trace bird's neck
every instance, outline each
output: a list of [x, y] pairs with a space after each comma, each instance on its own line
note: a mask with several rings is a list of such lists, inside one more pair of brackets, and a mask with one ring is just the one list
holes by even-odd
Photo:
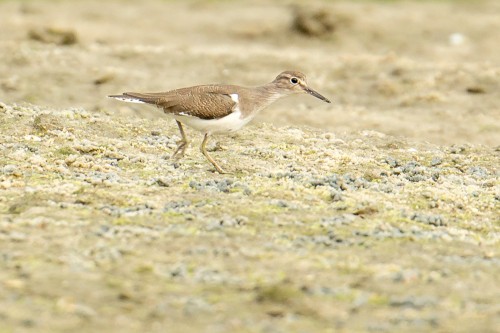
[[242, 117], [245, 118], [249, 117], [252, 118], [262, 110], [280, 98], [285, 96], [288, 94], [284, 94], [282, 90], [278, 89], [273, 83], [253, 88], [241, 88], [240, 93], [241, 95], [239, 101], [240, 105], [240, 109], [242, 113]]
[[256, 88], [258, 92], [260, 98], [259, 99], [260, 109], [262, 109], [268, 106], [282, 97], [288, 95], [283, 93], [282, 89], [277, 88], [273, 83], [270, 83]]

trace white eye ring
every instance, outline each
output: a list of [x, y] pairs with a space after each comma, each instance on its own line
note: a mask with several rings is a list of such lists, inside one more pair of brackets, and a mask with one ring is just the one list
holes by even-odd
[[290, 80], [291, 83], [295, 85], [296, 84], [300, 81], [295, 77], [292, 77]]

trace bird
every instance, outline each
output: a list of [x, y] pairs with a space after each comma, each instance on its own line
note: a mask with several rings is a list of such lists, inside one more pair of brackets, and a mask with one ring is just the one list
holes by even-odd
[[180, 132], [181, 140], [177, 142], [177, 146], [171, 158], [177, 160], [183, 157], [188, 146], [189, 141], [184, 130], [184, 125], [203, 133], [204, 137], [199, 150], [220, 174], [226, 173], [222, 167], [209, 155], [206, 149], [207, 142], [212, 135], [230, 133], [238, 130], [247, 124], [262, 110], [279, 99], [288, 95], [304, 93], [311, 95], [327, 103], [331, 103], [331, 101], [316, 91], [309, 87], [305, 75], [298, 71], [283, 71], [272, 82], [256, 87], [246, 87], [235, 85], [209, 84], [182, 88], [164, 92], [147, 93], [133, 92], [127, 92], [117, 95], [107, 96], [124, 102], [152, 104], [161, 109], [175, 120]]

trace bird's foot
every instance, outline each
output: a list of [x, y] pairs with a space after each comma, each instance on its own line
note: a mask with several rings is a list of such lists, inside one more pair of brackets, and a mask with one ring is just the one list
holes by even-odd
[[171, 159], [177, 160], [183, 157], [188, 146], [189, 142], [184, 140], [181, 140], [177, 142], [177, 147], [175, 151], [171, 157]]
[[226, 171], [220, 167], [217, 163], [213, 162], [212, 164], [217, 172], [220, 174], [231, 174], [231, 173]]

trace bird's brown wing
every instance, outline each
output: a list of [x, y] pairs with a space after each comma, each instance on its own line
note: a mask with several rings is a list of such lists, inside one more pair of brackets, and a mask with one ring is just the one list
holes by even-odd
[[194, 86], [196, 87], [184, 88], [162, 93], [137, 93], [129, 92], [122, 94], [127, 97], [131, 97], [146, 103], [154, 104], [163, 109], [165, 113], [170, 114], [197, 117], [203, 119], [216, 119], [224, 117], [233, 112], [237, 103], [230, 97], [231, 91], [230, 86]]

